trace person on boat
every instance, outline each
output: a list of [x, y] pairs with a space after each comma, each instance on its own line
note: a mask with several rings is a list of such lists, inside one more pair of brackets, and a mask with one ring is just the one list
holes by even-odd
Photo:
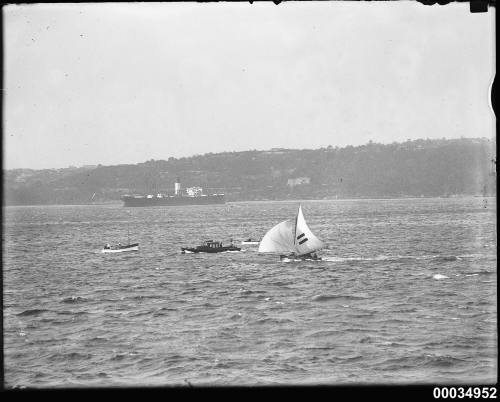
[[303, 254], [301, 257], [302, 259], [313, 260], [319, 260], [321, 259], [317, 256], [316, 252], [310, 252], [312, 253]]

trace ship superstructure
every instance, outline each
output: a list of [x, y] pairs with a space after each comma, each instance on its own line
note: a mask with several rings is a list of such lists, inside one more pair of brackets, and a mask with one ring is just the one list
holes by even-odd
[[178, 178], [174, 184], [174, 195], [162, 194], [162, 193], [143, 195], [125, 195], [120, 198], [124, 203], [124, 207], [137, 207], [160, 206], [193, 205], [200, 205], [221, 204], [225, 204], [224, 194], [213, 194], [209, 195], [203, 194], [203, 189], [200, 187], [192, 187], [185, 190], [184, 192], [181, 188], [181, 183]]

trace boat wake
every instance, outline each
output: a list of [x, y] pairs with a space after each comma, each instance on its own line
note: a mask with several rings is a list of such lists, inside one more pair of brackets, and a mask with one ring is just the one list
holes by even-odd
[[445, 262], [461, 260], [470, 258], [489, 257], [482, 255], [462, 255], [458, 256], [448, 255], [424, 255], [420, 256], [404, 255], [397, 255], [393, 256], [387, 255], [380, 255], [372, 257], [337, 257], [323, 256], [322, 259], [323, 261], [336, 262], [377, 261], [391, 261], [398, 262], [396, 261], [415, 260], [432, 260]]

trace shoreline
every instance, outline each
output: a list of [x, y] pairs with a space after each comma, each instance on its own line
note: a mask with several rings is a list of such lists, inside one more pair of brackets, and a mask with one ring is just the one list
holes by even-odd
[[[496, 199], [496, 195], [461, 195], [459, 196], [427, 196], [421, 197], [415, 196], [393, 197], [366, 197], [344, 198], [334, 198], [304, 199], [305, 198], [275, 200], [276, 199], [250, 200], [227, 201], [223, 204], [216, 204], [219, 205], [252, 203], [258, 203], [281, 202], [285, 203], [290, 202], [325, 202], [364, 201], [373, 201], [396, 200], [412, 200], [435, 199], [451, 200], [456, 199], [473, 198]], [[3, 208], [22, 207], [52, 207], [85, 206], [124, 206], [120, 200], [116, 202], [95, 203], [83, 204], [35, 204], [23, 205], [19, 204], [3, 205]], [[173, 207], [171, 206], [153, 206], [156, 208]], [[148, 206], [143, 207], [132, 207], [135, 208], [152, 208]], [[177, 205], [180, 206], [198, 206], [196, 205]], [[208, 205], [200, 205], [204, 207]]]

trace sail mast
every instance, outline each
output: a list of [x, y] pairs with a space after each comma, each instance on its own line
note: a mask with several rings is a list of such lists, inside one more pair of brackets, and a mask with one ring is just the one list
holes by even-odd
[[294, 236], [294, 246], [296, 246], [297, 237], [296, 239], [296, 237], [297, 223], [300, 211], [301, 211], [301, 206], [299, 203], [299, 208], [295, 218], [294, 227], [293, 238]]

